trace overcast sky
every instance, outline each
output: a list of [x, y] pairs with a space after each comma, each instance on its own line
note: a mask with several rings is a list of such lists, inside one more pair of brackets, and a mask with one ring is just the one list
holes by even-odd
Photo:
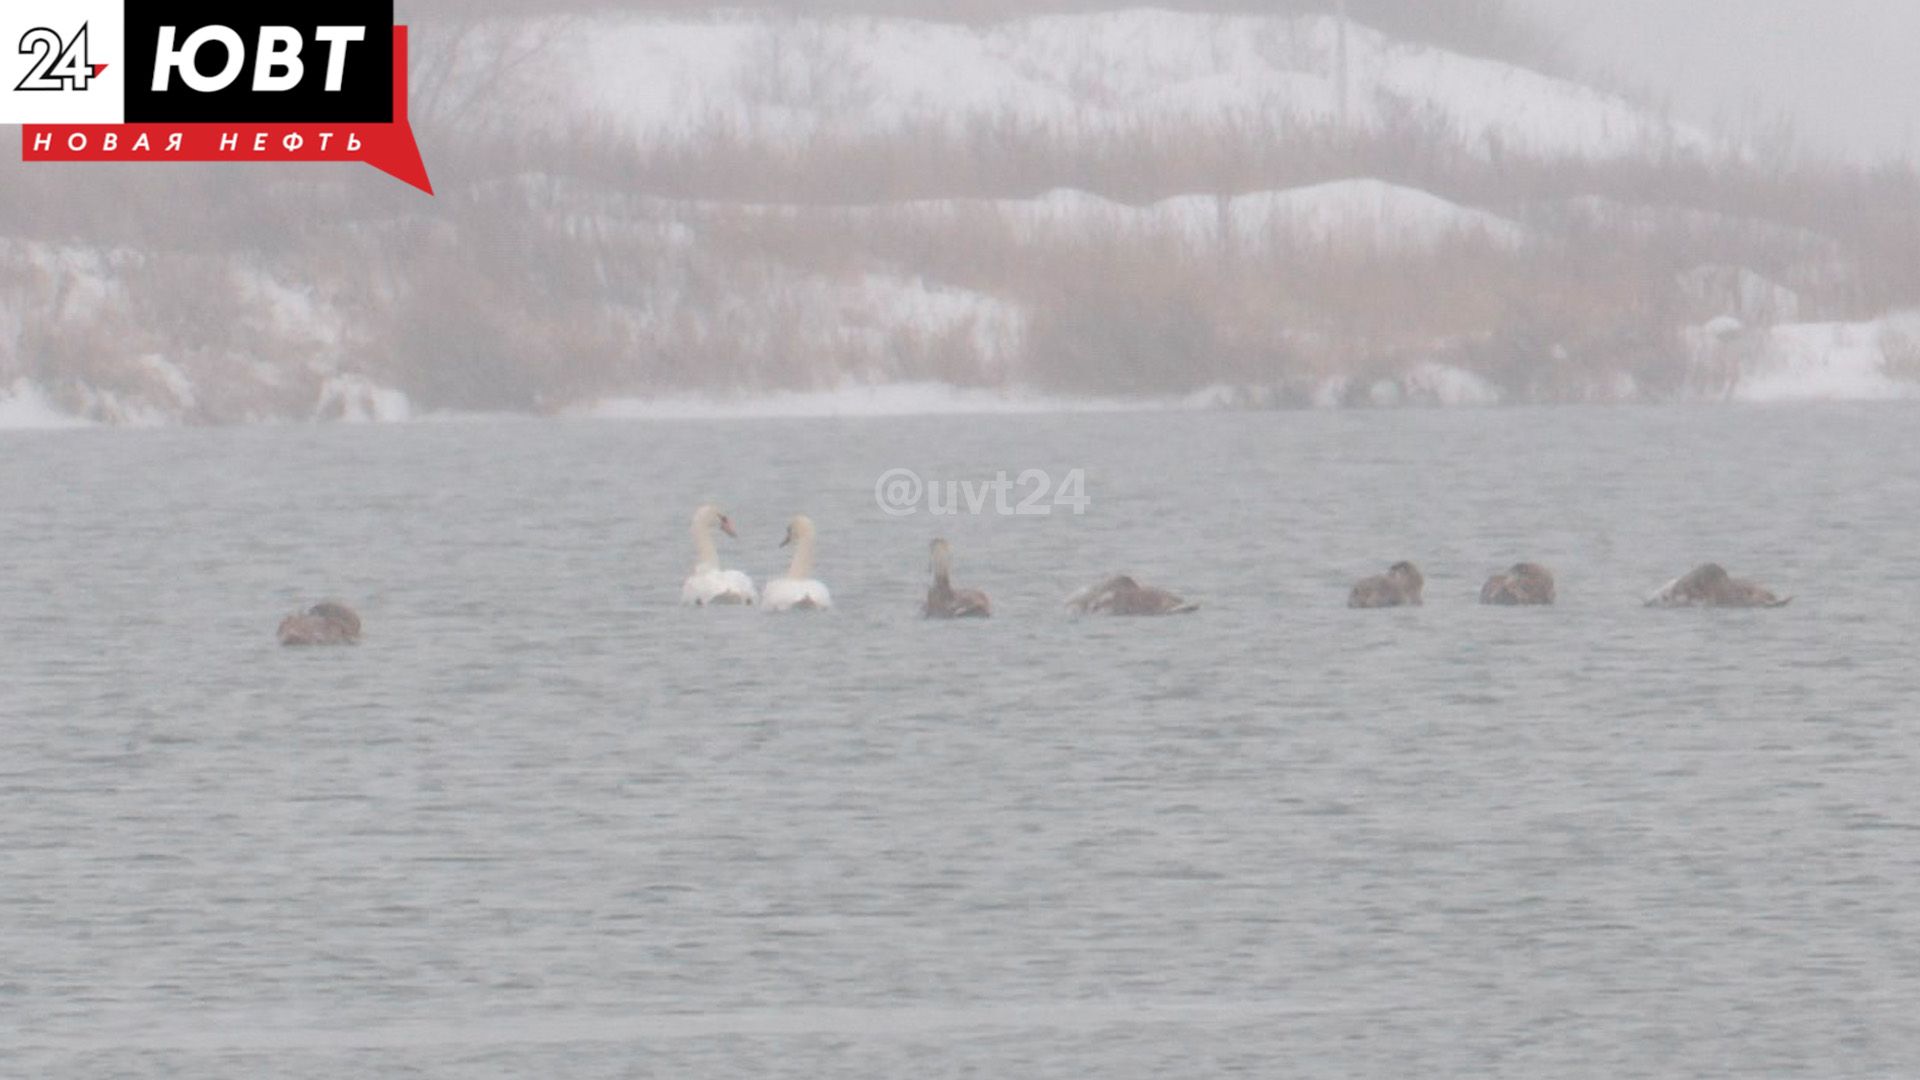
[[1511, 0], [1518, 9], [1533, 13], [1571, 54], [1634, 85], [1668, 98], [1682, 117], [1710, 121], [1723, 118], [1750, 125], [1783, 112], [1793, 116], [1802, 144], [1872, 161], [1897, 156], [1920, 162], [1920, 0]]

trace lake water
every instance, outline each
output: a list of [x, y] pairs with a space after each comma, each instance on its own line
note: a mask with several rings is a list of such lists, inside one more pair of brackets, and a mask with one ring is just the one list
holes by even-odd
[[[717, 423], [480, 423], [0, 436], [0, 1074], [12, 1076], [1347, 1077], [1897, 1076], [1920, 1063], [1920, 560], [1920, 409], [1888, 407], [1077, 416]], [[720, 499], [741, 528], [722, 556], [764, 580], [791, 512], [811, 513], [837, 610], [817, 617], [678, 608], [693, 505]], [[874, 480], [891, 467], [939, 480], [1086, 469], [1086, 515], [892, 518], [875, 506]], [[1778, 612], [1649, 611], [1639, 597], [1708, 558], [1798, 599]], [[1059, 607], [1068, 591], [1123, 568], [1205, 605], [1180, 620], [1076, 621]], [[926, 543], [952, 537], [958, 582], [993, 594], [997, 618], [969, 625], [920, 621]], [[355, 650], [282, 651], [272, 639], [280, 615], [328, 595], [357, 605], [368, 633]], [[1545, 610], [1482, 609], [1473, 600], [1486, 574], [1526, 557], [1558, 571], [1561, 605]], [[1425, 609], [1348, 612], [1346, 587], [1404, 557], [1427, 572]]]

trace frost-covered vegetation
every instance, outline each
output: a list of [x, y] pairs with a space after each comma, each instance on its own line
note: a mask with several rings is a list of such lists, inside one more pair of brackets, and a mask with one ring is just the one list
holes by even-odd
[[755, 398], [887, 384], [956, 386], [970, 402], [1019, 394], [1303, 405], [1892, 396], [1920, 386], [1910, 309], [1920, 309], [1920, 177], [1806, 158], [1784, 140], [1702, 131], [1561, 73], [1534, 37], [1485, 0], [1351, 0], [1352, 27], [1329, 15], [1332, 2], [1192, 3], [1148, 10], [1072, 2], [834, 0], [795, 12], [705, 12], [685, 4], [416, 5], [415, 119], [441, 197], [432, 201], [359, 169], [0, 167], [0, 420], [48, 411], [119, 423], [396, 418], [432, 410], [624, 411], [607, 401], [712, 395]]

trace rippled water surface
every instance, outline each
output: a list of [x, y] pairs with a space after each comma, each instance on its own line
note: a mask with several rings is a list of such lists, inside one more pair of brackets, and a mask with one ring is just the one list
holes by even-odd
[[[0, 1075], [579, 1077], [1902, 1076], [1920, 1061], [1920, 798], [1915, 643], [1920, 640], [1920, 411], [1884, 408], [1123, 416], [654, 424], [464, 423], [413, 427], [0, 435]], [[809, 511], [839, 609], [816, 617], [678, 609], [693, 504], [721, 499], [741, 528], [723, 554], [759, 580], [780, 566], [785, 516]], [[874, 479], [897, 466], [940, 480], [1085, 468], [1086, 516], [890, 518], [874, 505]], [[1707, 558], [1799, 599], [1781, 612], [1645, 611], [1640, 595]], [[1075, 621], [1058, 604], [1068, 591], [1122, 568], [1205, 604], [1181, 620]], [[939, 626], [916, 618], [929, 537], [954, 539], [958, 580], [994, 595], [993, 621]], [[279, 615], [329, 594], [357, 604], [368, 631], [356, 650], [284, 652], [272, 640]], [[1563, 603], [1551, 610], [1484, 610], [1473, 599], [1485, 574], [1524, 557], [1556, 568]], [[1350, 613], [1346, 586], [1404, 557], [1427, 571], [1427, 607]]]

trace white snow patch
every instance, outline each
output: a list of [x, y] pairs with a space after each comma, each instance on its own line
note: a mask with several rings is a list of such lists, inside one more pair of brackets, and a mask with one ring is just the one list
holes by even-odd
[[1324, 410], [1341, 408], [1351, 390], [1352, 384], [1351, 379], [1345, 376], [1335, 376], [1326, 379], [1315, 387], [1312, 397], [1313, 408]]
[[308, 341], [337, 346], [344, 336], [340, 314], [323, 303], [310, 288], [290, 286], [261, 271], [248, 269], [235, 271], [234, 278], [249, 303], [264, 315], [266, 323], [284, 339]]
[[1204, 387], [1187, 395], [1181, 403], [1184, 408], [1195, 411], [1231, 410], [1262, 407], [1270, 400], [1266, 390], [1247, 388], [1222, 383]]
[[18, 241], [0, 238], [0, 260], [33, 272], [50, 292], [55, 301], [53, 314], [65, 319], [82, 320], [93, 318], [111, 298], [114, 287], [115, 267], [130, 258], [123, 252], [106, 252], [96, 249], [53, 245], [35, 241]]
[[908, 330], [928, 339], [960, 333], [978, 356], [985, 359], [990, 369], [1005, 372], [1021, 349], [1026, 334], [1026, 314], [1023, 308], [979, 292], [946, 286], [917, 277], [910, 278], [869, 273], [848, 286], [835, 291], [835, 315], [847, 334], [878, 352], [888, 350], [892, 335]]
[[1380, 250], [1429, 250], [1450, 239], [1479, 238], [1502, 248], [1516, 249], [1527, 241], [1524, 225], [1485, 211], [1462, 206], [1426, 191], [1371, 178], [1355, 178], [1298, 188], [1247, 193], [1227, 198], [1198, 194], [1176, 196], [1143, 206], [1128, 205], [1079, 190], [1057, 189], [1035, 199], [959, 200], [921, 200], [883, 208], [849, 211], [853, 216], [891, 220], [931, 219], [946, 223], [963, 214], [987, 212], [1023, 237], [1038, 241], [1135, 239], [1144, 235], [1173, 236], [1198, 246], [1217, 246], [1226, 235], [1236, 246], [1265, 249], [1278, 242], [1319, 245], [1345, 243]]
[[1402, 378], [1402, 386], [1412, 400], [1448, 406], [1488, 406], [1500, 404], [1501, 396], [1499, 389], [1478, 375], [1460, 368], [1429, 361], [1417, 365]]
[[833, 391], [777, 393], [753, 398], [685, 395], [607, 400], [576, 411], [576, 415], [601, 419], [640, 420], [701, 420], [801, 418], [867, 418], [930, 415], [1090, 413], [1178, 410], [1189, 407], [1178, 399], [1125, 399], [1069, 398], [1023, 391], [962, 388], [936, 383], [897, 383], [893, 384], [848, 386]]
[[1476, 234], [1501, 247], [1518, 248], [1526, 239], [1526, 230], [1519, 224], [1484, 211], [1464, 207], [1422, 190], [1371, 179], [1354, 179], [1236, 199], [1233, 204], [1236, 226], [1245, 234], [1284, 232], [1312, 242], [1359, 241], [1381, 250], [1405, 247], [1432, 247], [1449, 238]]
[[1745, 328], [1741, 320], [1730, 315], [1721, 315], [1710, 320], [1700, 328], [1709, 339], [1720, 341], [1729, 339], [1742, 332]]
[[1726, 264], [1705, 264], [1680, 275], [1677, 280], [1684, 294], [1697, 304], [1743, 323], [1770, 324], [1798, 322], [1801, 302], [1797, 293], [1745, 267]]
[[315, 419], [329, 419], [352, 423], [382, 423], [405, 422], [414, 416], [410, 400], [404, 392], [381, 386], [360, 375], [341, 374], [330, 377], [323, 383], [314, 413]]
[[1735, 342], [1726, 347], [1743, 347], [1737, 357], [1739, 375], [1729, 394], [1731, 400], [1758, 403], [1821, 401], [1879, 401], [1920, 399], [1920, 350], [1909, 356], [1907, 343], [1920, 339], [1906, 336], [1920, 321], [1919, 315], [1870, 322], [1788, 324], [1759, 333], [1749, 342]]
[[88, 421], [63, 413], [48, 399], [40, 387], [23, 377], [15, 380], [10, 386], [0, 386], [0, 430], [56, 430], [92, 427]]
[[[1171, 132], [1243, 122], [1274, 130], [1338, 123], [1338, 21], [1328, 16], [1218, 15], [1140, 8], [1026, 18], [969, 26], [899, 17], [807, 16], [775, 19], [744, 12], [698, 17], [611, 15], [595, 21], [579, 36], [578, 95], [644, 139], [686, 143], [722, 133], [756, 144], [793, 146], [824, 137], [865, 137], [921, 127], [959, 136], [978, 131], [1040, 131], [1056, 139], [1146, 131]], [[1408, 114], [1420, 116], [1471, 152], [1493, 160], [1508, 154], [1608, 158], [1667, 148], [1706, 151], [1712, 140], [1617, 96], [1505, 63], [1402, 42], [1357, 25], [1349, 36], [1350, 127], [1378, 133]]]
[[175, 364], [158, 355], [150, 354], [139, 358], [140, 365], [157, 377], [160, 382], [174, 399], [174, 403], [181, 409], [191, 409], [197, 401], [194, 385], [190, 377]]

